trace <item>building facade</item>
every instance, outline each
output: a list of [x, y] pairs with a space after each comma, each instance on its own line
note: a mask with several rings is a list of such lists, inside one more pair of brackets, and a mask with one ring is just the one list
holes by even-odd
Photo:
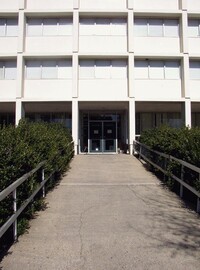
[[200, 125], [200, 0], [55, 0], [0, 0], [0, 123], [12, 123], [17, 125], [20, 119], [25, 117], [33, 120], [39, 120], [61, 122], [72, 130], [76, 153], [115, 153], [129, 149], [131, 154], [133, 141], [143, 130], [164, 124], [168, 124], [175, 127]]

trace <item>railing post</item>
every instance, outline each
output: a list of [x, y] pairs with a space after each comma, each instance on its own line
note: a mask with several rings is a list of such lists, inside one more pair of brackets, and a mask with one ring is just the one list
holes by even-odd
[[[13, 192], [13, 209], [14, 215], [17, 211], [17, 190], [16, 188]], [[17, 239], [17, 219], [16, 219], [13, 224], [13, 238], [15, 242]]]
[[142, 146], [143, 145], [139, 144], [140, 149], [139, 150], [139, 159], [141, 159], [142, 150]]
[[[184, 181], [184, 167], [182, 163], [181, 168], [181, 180]], [[182, 199], [183, 195], [183, 186], [184, 185], [180, 184], [180, 196]]]
[[[42, 193], [44, 193], [42, 195], [44, 199], [45, 196], [45, 185], [43, 185], [42, 189]], [[44, 168], [43, 170], [42, 168], [42, 183], [45, 179]]]
[[166, 181], [167, 165], [167, 159], [168, 158], [164, 157], [164, 171], [165, 169], [164, 177], [164, 181]]
[[200, 198], [198, 196], [197, 201], [197, 213], [200, 213]]

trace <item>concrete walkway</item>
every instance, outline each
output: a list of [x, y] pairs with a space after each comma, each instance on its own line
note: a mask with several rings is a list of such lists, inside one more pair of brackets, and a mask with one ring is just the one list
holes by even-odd
[[176, 195], [166, 190], [151, 173], [146, 171], [140, 162], [133, 157], [125, 155], [79, 155], [72, 161], [70, 170], [56, 189], [47, 195], [48, 208], [43, 212], [38, 213], [37, 218], [31, 221], [31, 227], [28, 233], [19, 238], [19, 242], [11, 247], [8, 254], [0, 265], [0, 269], [7, 270], [59, 270], [63, 269], [76, 270], [121, 270], [126, 269], [151, 270], [200, 270], [200, 220], [195, 213], [184, 208]]

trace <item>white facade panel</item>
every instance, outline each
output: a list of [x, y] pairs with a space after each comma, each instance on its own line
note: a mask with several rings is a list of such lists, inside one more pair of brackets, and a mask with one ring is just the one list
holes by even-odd
[[108, 0], [104, 1], [100, 0], [81, 0], [80, 3], [80, 7], [84, 9], [109, 9], [113, 9], [114, 6], [114, 9], [125, 9], [127, 6], [127, 1], [125, 0]]
[[[126, 52], [127, 50], [127, 37], [123, 36], [80, 36], [79, 39], [79, 48], [80, 52], [85, 52], [89, 53], [98, 52], [115, 52], [113, 53], [120, 52]], [[89, 47], [88, 45], [89, 43]]]
[[6, 99], [4, 100], [12, 99], [12, 100], [16, 98], [16, 93], [17, 85], [16, 80], [0, 80], [0, 99], [2, 100]]
[[149, 101], [158, 100], [168, 100], [172, 99], [173, 100], [180, 99], [181, 97], [181, 80], [162, 80], [156, 79], [158, 80], [135, 80], [134, 87], [135, 85], [135, 95], [136, 99], [141, 100], [151, 100]]
[[200, 37], [196, 37], [198, 38], [189, 38], [188, 41], [189, 47], [188, 45], [189, 49], [189, 53], [194, 54], [200, 54]]
[[194, 99], [199, 101], [200, 99], [200, 79], [198, 80], [190, 80], [190, 84], [189, 85], [190, 89], [190, 93], [191, 99]]
[[24, 98], [28, 99], [41, 100], [71, 100], [72, 94], [72, 80], [51, 80], [45, 79], [47, 80], [25, 80], [24, 85]]
[[0, 52], [4, 54], [15, 53], [17, 53], [18, 40], [17, 37], [0, 37]]
[[72, 39], [74, 39], [70, 36], [59, 36], [53, 37], [49, 36], [51, 37], [26, 37], [25, 42], [25, 51], [28, 52], [35, 52], [40, 53], [44, 52], [49, 53], [53, 53], [72, 52], [72, 47], [73, 43]]
[[45, 10], [46, 9], [57, 9], [55, 10], [62, 9], [72, 9], [73, 7], [73, 0], [54, 0], [26, 0], [26, 8], [29, 9], [35, 9], [39, 10], [41, 9]]
[[[149, 53], [161, 53], [159, 54], [166, 53], [180, 53], [180, 40], [179, 38], [161, 37], [135, 37], [134, 40], [134, 44], [135, 52], [138, 53], [144, 53], [142, 52]], [[156, 47], [155, 45], [156, 43]]]
[[1, 0], [0, 3], [0, 10], [10, 10], [8, 9], [13, 10], [18, 10], [19, 6], [19, 0]]
[[123, 80], [115, 79], [111, 80], [107, 79], [100, 79], [98, 80], [80, 80], [79, 83], [79, 98], [80, 100], [91, 101], [101, 101], [112, 100], [114, 101], [127, 100], [128, 97], [128, 93], [127, 80]]
[[200, 10], [200, 1], [198, 0], [187, 0], [187, 6], [188, 10]]
[[150, 0], [152, 1], [146, 0], [135, 0], [134, 3], [134, 8], [137, 9], [141, 9], [158, 10], [178, 10], [179, 8], [179, 0], [169, 0], [165, 1], [161, 0]]

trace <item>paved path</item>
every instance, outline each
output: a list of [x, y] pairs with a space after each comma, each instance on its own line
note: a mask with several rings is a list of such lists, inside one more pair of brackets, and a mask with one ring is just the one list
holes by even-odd
[[48, 210], [39, 213], [37, 218], [32, 220], [29, 232], [21, 237], [18, 243], [12, 246], [9, 252], [0, 265], [2, 270], [59, 270], [63, 269], [74, 270], [135, 270], [200, 270], [200, 220], [195, 213], [182, 207], [178, 198], [163, 187], [155, 177], [144, 169], [140, 162], [133, 157], [125, 155], [78, 155], [71, 164], [71, 168], [58, 187], [47, 196]]

